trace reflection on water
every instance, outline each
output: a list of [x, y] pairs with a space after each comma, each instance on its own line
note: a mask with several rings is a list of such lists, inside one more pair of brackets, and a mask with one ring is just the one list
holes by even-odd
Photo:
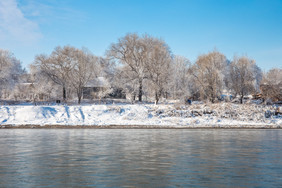
[[36, 187], [40, 186], [63, 187], [93, 186], [102, 187], [169, 187], [174, 186], [185, 187], [189, 186], [230, 187], [280, 187], [282, 180], [282, 130], [95, 130], [91, 129], [73, 130], [0, 130], [0, 187]]

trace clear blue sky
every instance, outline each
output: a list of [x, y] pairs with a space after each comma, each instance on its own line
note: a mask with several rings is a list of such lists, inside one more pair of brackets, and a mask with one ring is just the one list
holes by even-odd
[[26, 68], [33, 61], [36, 54], [44, 53], [49, 54], [57, 45], [71, 45], [79, 48], [86, 47], [96, 55], [103, 56], [107, 48], [119, 38], [130, 32], [145, 33], [164, 39], [170, 47], [174, 54], [186, 57], [194, 63], [198, 55], [211, 51], [215, 48], [226, 55], [227, 59], [232, 59], [234, 55], [247, 55], [255, 60], [262, 70], [268, 70], [273, 67], [282, 68], [282, 0], [0, 0], [0, 48], [12, 51], [18, 59], [22, 61]]

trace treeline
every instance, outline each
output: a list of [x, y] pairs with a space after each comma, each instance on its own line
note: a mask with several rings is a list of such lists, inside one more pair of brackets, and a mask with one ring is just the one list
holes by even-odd
[[44, 100], [59, 99], [66, 101], [76, 96], [79, 104], [83, 97], [83, 89], [94, 79], [98, 77], [106, 78], [110, 82], [110, 87], [98, 90], [100, 99], [110, 94], [114, 96], [116, 92], [122, 92], [131, 98], [131, 100], [154, 100], [157, 104], [161, 98], [179, 99], [190, 98], [197, 100], [209, 101], [213, 103], [222, 99], [223, 94], [238, 97], [241, 103], [243, 103], [243, 98], [250, 94], [256, 95], [265, 99], [282, 100], [282, 68], [274, 68], [265, 73], [257, 66], [254, 60], [246, 56], [234, 56], [233, 60], [228, 60], [225, 55], [215, 50], [208, 53], [200, 55], [193, 64], [187, 58], [172, 54], [171, 50], [164, 40], [147, 35], [141, 36], [137, 34], [133, 33], [118, 39], [118, 41], [112, 44], [106, 52], [105, 57], [98, 57], [85, 48], [81, 49], [70, 46], [56, 47], [51, 54], [41, 54], [36, 56], [33, 63], [30, 66], [30, 71], [28, 74], [21, 66], [20, 61], [15, 58], [11, 52], [0, 49], [0, 84], [1, 98], [6, 99], [19, 100], [27, 97], [27, 93], [33, 98]]

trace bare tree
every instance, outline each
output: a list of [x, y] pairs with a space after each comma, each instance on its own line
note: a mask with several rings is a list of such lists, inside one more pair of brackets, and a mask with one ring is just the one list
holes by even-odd
[[15, 84], [19, 82], [21, 76], [25, 71], [26, 70], [22, 69], [20, 61], [16, 59], [12, 53], [8, 51], [0, 49], [0, 90], [1, 92], [10, 91], [14, 88]]
[[[128, 97], [129, 94], [132, 104], [135, 100], [136, 96], [138, 92], [138, 81], [137, 79], [133, 79], [135, 75], [134, 76], [134, 72], [131, 71], [130, 67], [126, 66], [122, 66], [124, 67], [117, 67], [112, 81], [113, 86], [117, 88], [122, 88]], [[144, 91], [142, 89], [142, 95]], [[143, 88], [143, 85], [142, 86]]]
[[[33, 94], [34, 96], [38, 96], [39, 99], [44, 100], [49, 100], [58, 96], [59, 90], [59, 85], [54, 82], [45, 74], [42, 71], [39, 67], [32, 64], [30, 66], [30, 78], [29, 83], [33, 84]], [[27, 93], [30, 93], [30, 91], [27, 91]]]
[[[136, 34], [128, 34], [124, 37], [119, 39], [117, 43], [112, 44], [110, 48], [107, 52], [108, 57], [116, 60], [124, 66], [125, 66], [124, 71], [126, 70], [129, 71], [127, 79], [128, 79], [127, 83], [137, 84], [138, 90], [138, 95], [139, 101], [142, 101], [143, 89], [143, 82], [146, 76], [145, 61], [145, 56], [147, 52], [147, 50], [146, 46], [142, 41], [140, 37]], [[132, 85], [132, 89], [133, 88], [137, 87], [134, 85]]]
[[35, 61], [35, 66], [39, 67], [42, 73], [46, 75], [58, 85], [62, 86], [63, 90], [63, 98], [65, 102], [67, 95], [67, 89], [69, 88], [74, 89], [78, 98], [78, 103], [80, 104], [82, 98], [83, 88], [87, 83], [90, 79], [94, 78], [97, 74], [98, 70], [95, 69], [98, 67], [98, 58], [93, 55], [86, 49], [81, 50], [70, 46], [66, 46], [62, 47], [56, 47], [49, 57], [45, 55], [36, 56]]
[[188, 71], [191, 65], [189, 60], [187, 58], [180, 56], [174, 56], [171, 64], [170, 75], [169, 73], [170, 77], [171, 80], [169, 84], [169, 90], [172, 95], [174, 99], [182, 97], [187, 94], [188, 91], [189, 93], [189, 83], [191, 82]]
[[79, 105], [81, 102], [83, 91], [83, 89], [90, 80], [97, 76], [97, 70], [94, 69], [98, 67], [98, 58], [91, 54], [88, 50], [84, 49], [85, 50], [78, 50], [74, 51], [72, 56], [74, 59], [72, 62], [72, 68], [69, 75], [69, 79], [71, 84], [75, 90], [77, 95]]
[[162, 94], [164, 94], [165, 90], [167, 89], [166, 86], [168, 86], [169, 80], [172, 57], [171, 53], [167, 44], [162, 40], [148, 36], [145, 36], [143, 40], [148, 50], [146, 54], [147, 54], [145, 58], [146, 58], [145, 65], [147, 72], [150, 85], [155, 97], [155, 104], [158, 104], [160, 98]]
[[254, 60], [250, 59], [249, 58], [245, 56], [239, 57], [239, 58], [235, 56], [233, 60], [229, 66], [229, 85], [233, 92], [234, 92], [235, 96], [239, 95], [240, 97], [240, 102], [242, 105], [244, 96], [245, 96], [250, 93], [255, 91], [256, 85], [256, 80], [258, 72], [257, 71], [257, 67]]
[[68, 88], [70, 79], [69, 81], [70, 74], [74, 64], [73, 61], [76, 61], [74, 57], [74, 52], [78, 50], [73, 47], [68, 46], [62, 47], [58, 46], [54, 50], [49, 57], [46, 55], [41, 54], [35, 57], [35, 65], [40, 67], [40, 70], [45, 74], [57, 84], [61, 86], [63, 90], [63, 100], [66, 101], [67, 97], [67, 86]]
[[217, 97], [221, 94], [222, 88], [224, 84], [223, 79], [224, 78], [223, 71], [226, 66], [226, 57], [218, 51], [214, 50], [214, 51], [207, 54], [201, 55], [198, 58], [196, 62], [191, 69], [190, 73], [194, 76], [195, 80], [195, 84], [199, 87], [200, 95], [202, 99], [207, 99], [214, 103]]
[[261, 90], [262, 94], [265, 99], [271, 99], [274, 101], [282, 101], [282, 69], [276, 68], [274, 68], [270, 70], [265, 74], [264, 74], [261, 86]]

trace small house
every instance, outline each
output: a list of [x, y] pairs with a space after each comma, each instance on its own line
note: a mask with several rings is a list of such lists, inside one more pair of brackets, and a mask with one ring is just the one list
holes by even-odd
[[104, 77], [97, 77], [97, 78], [90, 80], [83, 88], [83, 99], [86, 99], [101, 98], [103, 97], [110, 92], [111, 86], [107, 79]]

